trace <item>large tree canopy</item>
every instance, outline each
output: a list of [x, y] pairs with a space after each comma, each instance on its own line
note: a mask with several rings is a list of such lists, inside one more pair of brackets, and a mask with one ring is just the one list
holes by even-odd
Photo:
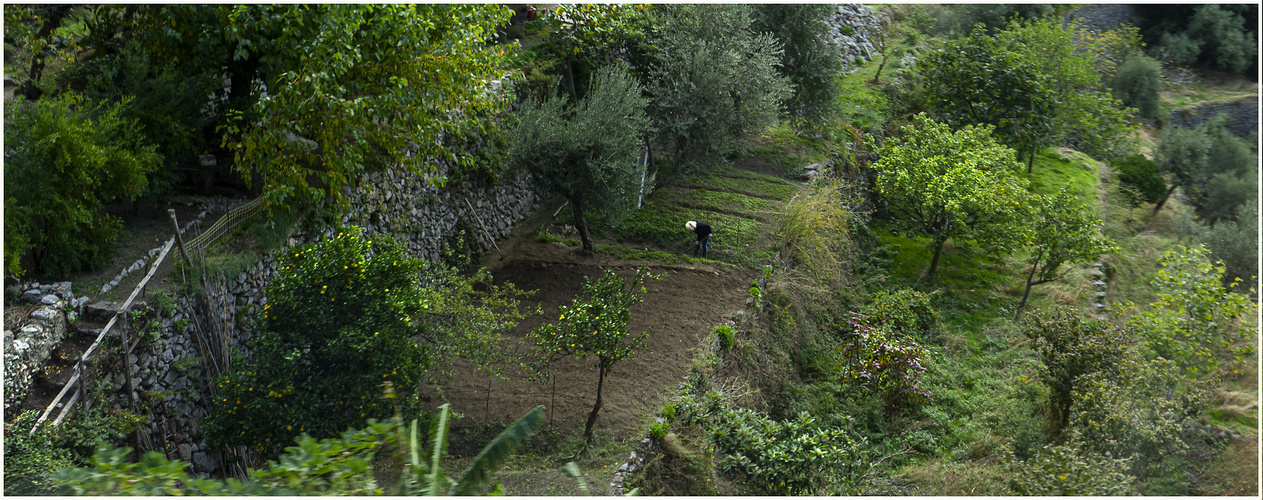
[[903, 128], [901, 137], [884, 145], [879, 152], [880, 159], [872, 167], [878, 172], [877, 185], [882, 197], [889, 201], [892, 210], [899, 214], [898, 224], [931, 236], [930, 248], [933, 258], [924, 276], [932, 280], [944, 245], [949, 238], [969, 239], [996, 250], [1011, 250], [1018, 241], [1012, 227], [1021, 223], [1021, 208], [1028, 198], [1023, 181], [1015, 175], [1016, 163], [1013, 150], [996, 142], [989, 126], [968, 126], [954, 133], [949, 126], [920, 114], [914, 117], [913, 124]]
[[920, 62], [926, 89], [933, 104], [943, 118], [954, 125], [989, 124], [1006, 144], [1018, 150], [1026, 158], [1028, 173], [1033, 165], [1034, 152], [1063, 141], [1095, 155], [1107, 155], [1119, 151], [1132, 129], [1118, 103], [1103, 89], [1091, 56], [1075, 47], [1073, 30], [1052, 21], [1014, 22], [992, 37], [980, 25], [967, 37], [951, 41], [942, 49], [929, 54]]

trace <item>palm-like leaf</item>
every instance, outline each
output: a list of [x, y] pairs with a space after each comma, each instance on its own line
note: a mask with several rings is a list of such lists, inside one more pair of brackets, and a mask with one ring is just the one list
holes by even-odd
[[440, 407], [439, 419], [435, 426], [429, 480], [424, 494], [431, 496], [443, 495], [447, 481], [442, 472], [441, 465], [441, 460], [445, 450], [449, 421], [450, 405], [446, 403]]
[[516, 449], [538, 430], [543, 420], [543, 406], [537, 406], [508, 427], [487, 444], [463, 473], [459, 482], [452, 492], [456, 495], [477, 495], [486, 490], [492, 474]]

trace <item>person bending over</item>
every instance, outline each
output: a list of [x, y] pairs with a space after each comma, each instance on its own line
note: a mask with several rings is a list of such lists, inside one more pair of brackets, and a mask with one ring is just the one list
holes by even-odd
[[697, 241], [694, 251], [694, 256], [698, 255], [699, 251], [704, 258], [708, 253], [708, 243], [713, 231], [710, 225], [693, 221], [689, 221], [685, 224], [687, 229], [696, 233]]

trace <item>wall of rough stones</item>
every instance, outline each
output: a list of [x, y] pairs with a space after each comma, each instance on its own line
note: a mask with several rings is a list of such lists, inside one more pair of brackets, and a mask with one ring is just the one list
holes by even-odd
[[[401, 168], [367, 175], [363, 187], [345, 192], [352, 208], [341, 223], [364, 227], [369, 234], [396, 234], [412, 255], [434, 262], [440, 258], [441, 243], [455, 236], [460, 229], [473, 230], [473, 236], [485, 250], [491, 248], [490, 238], [503, 238], [540, 203], [526, 174], [512, 175], [502, 185], [467, 188], [436, 188]], [[137, 394], [152, 410], [148, 433], [155, 448], [166, 449], [171, 457], [192, 462], [195, 473], [219, 472], [223, 462], [222, 450], [208, 449], [198, 421], [208, 413], [209, 403], [204, 393], [205, 367], [188, 360], [209, 347], [197, 345], [192, 325], [179, 332], [174, 327], [183, 316], [163, 320], [163, 336], [149, 348], [133, 356]], [[222, 332], [226, 347], [251, 362], [255, 359], [249, 344], [254, 335], [244, 319], [266, 302], [265, 289], [277, 268], [277, 260], [266, 254], [249, 270], [207, 285], [206, 292], [188, 305], [197, 312], [204, 332]], [[320, 235], [295, 234], [288, 243], [294, 245], [317, 239]], [[114, 375], [116, 390], [125, 391], [123, 374]], [[120, 396], [117, 405], [127, 401]]]
[[1226, 126], [1227, 130], [1239, 137], [1248, 139], [1251, 133], [1257, 133], [1259, 129], [1259, 100], [1257, 95], [1231, 101], [1208, 103], [1172, 110], [1169, 114], [1167, 125], [1179, 127], [1195, 127], [1220, 114], [1225, 114], [1229, 116]]
[[[836, 6], [834, 16], [827, 20], [830, 30], [830, 36], [829, 43], [836, 46], [841, 50], [845, 64], [849, 66], [854, 64], [872, 59], [877, 52], [872, 43], [874, 33], [881, 29], [882, 21], [870, 7], [860, 4], [842, 4]], [[843, 26], [849, 26], [852, 32], [848, 35], [843, 33]]]
[[7, 409], [18, 403], [32, 383], [36, 374], [45, 367], [58, 343], [66, 336], [69, 324], [73, 323], [78, 312], [71, 311], [68, 318], [65, 308], [81, 308], [88, 298], [74, 299], [69, 281], [43, 285], [34, 283], [23, 289], [11, 290], [21, 292], [21, 300], [40, 305], [30, 313], [23, 325], [15, 330], [3, 331], [4, 355], [4, 404]]

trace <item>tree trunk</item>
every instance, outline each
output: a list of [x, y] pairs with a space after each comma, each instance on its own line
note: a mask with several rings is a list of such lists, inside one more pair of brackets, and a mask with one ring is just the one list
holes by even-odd
[[593, 436], [593, 429], [600, 409], [602, 405], [602, 392], [604, 379], [607, 372], [607, 368], [603, 366], [599, 369], [599, 376], [596, 401], [592, 410], [585, 424], [584, 438], [585, 444], [590, 443]]
[[[32, 54], [28, 75], [28, 79], [23, 85], [19, 92], [31, 101], [38, 100], [42, 93], [37, 84], [41, 77], [45, 65], [43, 51]], [[69, 5], [55, 5], [46, 7], [51, 9], [32, 41], [39, 39], [47, 39], [51, 37], [51, 33], [61, 25], [64, 18], [69, 13], [73, 6]]]
[[570, 197], [573, 216], [573, 222], [582, 242], [582, 253], [589, 255], [594, 254], [594, 245], [584, 215], [582, 198], [578, 197]]
[[1028, 175], [1033, 173], [1033, 161], [1036, 151], [1033, 147], [1032, 149], [1028, 154], [1027, 165], [1028, 169], [1027, 170]]
[[939, 261], [943, 246], [943, 242], [939, 242], [934, 245], [931, 263], [925, 274], [928, 281], [933, 281], [937, 266]]
[[1156, 204], [1154, 210], [1154, 214], [1158, 213], [1164, 205], [1174, 191], [1177, 189], [1178, 185], [1173, 185], [1167, 190], [1166, 196]]
[[1025, 291], [1021, 300], [1015, 311], [1014, 321], [1018, 321], [1020, 319], [1021, 313], [1028, 299], [1030, 291], [1033, 285], [1033, 277], [1038, 266], [1038, 261], [1032, 267], [1031, 272], [1030, 272], [1026, 281]]

